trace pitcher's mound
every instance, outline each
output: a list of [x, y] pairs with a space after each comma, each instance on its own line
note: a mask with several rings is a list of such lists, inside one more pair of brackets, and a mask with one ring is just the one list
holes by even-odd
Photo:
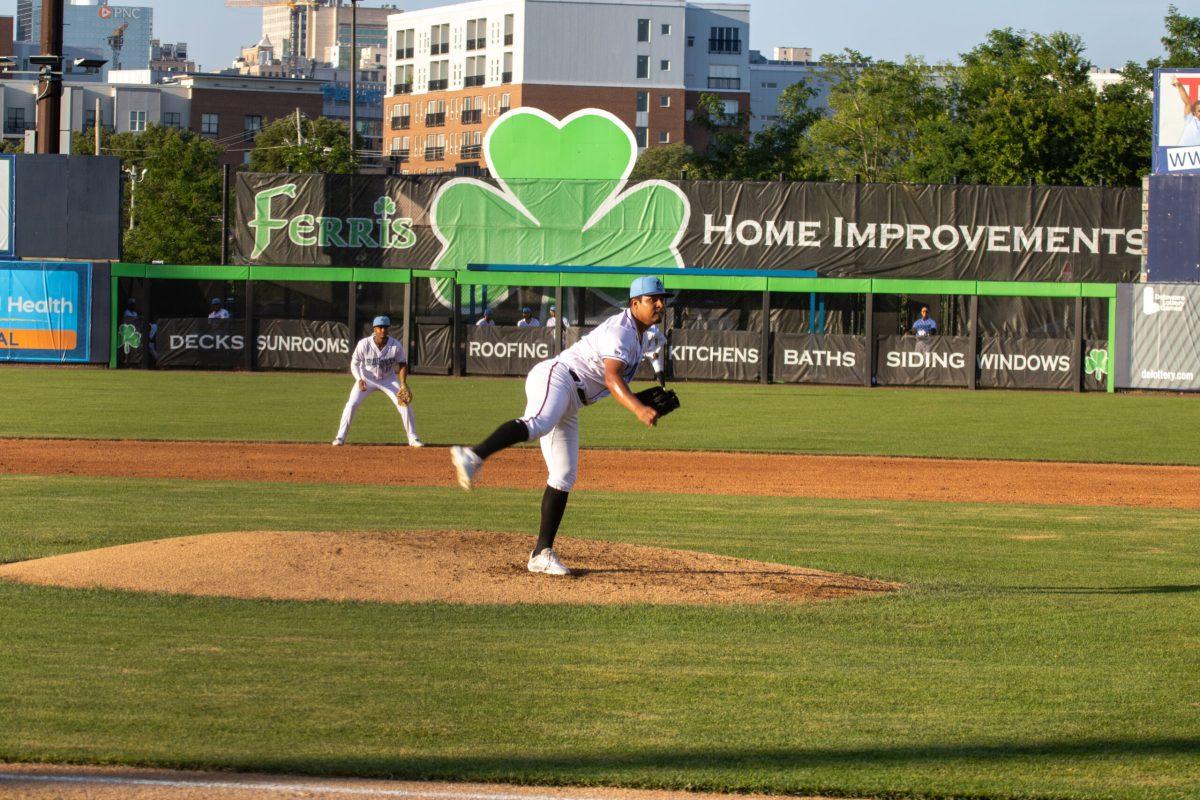
[[713, 604], [811, 601], [896, 590], [900, 585], [840, 574], [687, 551], [575, 539], [560, 539], [555, 548], [575, 574], [564, 578], [529, 574], [525, 567], [531, 536], [491, 532], [295, 532], [253, 531], [171, 538], [58, 556], [0, 566], [0, 579], [77, 588], [101, 588], [162, 593], [274, 599], [481, 604], [548, 603], [589, 604], [642, 603], [665, 604]]

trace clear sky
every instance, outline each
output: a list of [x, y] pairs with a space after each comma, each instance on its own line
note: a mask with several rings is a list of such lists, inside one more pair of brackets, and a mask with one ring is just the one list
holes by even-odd
[[[957, 60], [958, 54], [974, 47], [992, 28], [1005, 27], [1047, 33], [1060, 29], [1082, 36], [1092, 62], [1101, 67], [1119, 67], [1129, 60], [1143, 61], [1161, 53], [1162, 20], [1169, 2], [1156, 0], [910, 0], [838, 0], [819, 2], [808, 0], [751, 0], [751, 47], [769, 55], [773, 46], [811, 47], [816, 55], [849, 47], [879, 58], [899, 59], [908, 54], [924, 56], [928, 61]], [[253, 44], [259, 38], [261, 14], [257, 10], [225, 8], [223, 0], [129, 0], [112, 4], [151, 6], [155, 12], [155, 36], [164, 41], [187, 41], [192, 58], [208, 70], [227, 66], [237, 56], [240, 47]], [[413, 9], [446, 4], [440, 0], [392, 0], [402, 8]], [[1200, 16], [1200, 0], [1175, 0], [1182, 13]], [[0, 0], [0, 14], [15, 14], [16, 0]], [[384, 3], [363, 0], [363, 6]]]

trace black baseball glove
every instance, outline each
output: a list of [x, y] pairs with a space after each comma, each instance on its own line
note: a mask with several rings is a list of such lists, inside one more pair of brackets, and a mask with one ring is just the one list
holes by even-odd
[[656, 410], [660, 418], [679, 408], [681, 404], [675, 392], [658, 386], [654, 386], [635, 393], [640, 402]]

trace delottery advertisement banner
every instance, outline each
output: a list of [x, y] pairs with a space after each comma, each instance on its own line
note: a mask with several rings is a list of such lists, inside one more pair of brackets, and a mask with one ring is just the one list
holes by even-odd
[[0, 265], [0, 360], [39, 362], [87, 362], [90, 355], [91, 312], [91, 264], [22, 262]]
[[927, 337], [905, 336], [887, 336], [879, 338], [875, 374], [878, 385], [967, 386], [974, 366], [970, 362], [970, 339], [966, 337], [933, 336]]
[[775, 334], [772, 341], [773, 355], [772, 373], [774, 382], [785, 383], [806, 383], [863, 385], [870, 367], [867, 362], [865, 337], [840, 334]]
[[1128, 288], [1134, 294], [1129, 308], [1131, 330], [1130, 359], [1128, 388], [1200, 391], [1200, 284], [1145, 284]]
[[471, 374], [500, 375], [525, 375], [538, 362], [551, 358], [554, 354], [553, 329], [541, 327], [531, 328], [520, 328], [508, 326], [471, 326], [467, 331], [466, 352], [466, 373]]
[[1173, 174], [1200, 173], [1200, 69], [1184, 69], [1169, 68], [1154, 70], [1153, 152], [1152, 163], [1153, 172]]

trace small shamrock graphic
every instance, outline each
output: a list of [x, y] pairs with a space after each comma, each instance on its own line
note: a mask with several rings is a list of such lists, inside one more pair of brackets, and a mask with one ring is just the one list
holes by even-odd
[[1092, 374], [1096, 380], [1101, 380], [1104, 375], [1108, 373], [1108, 351], [1105, 349], [1092, 349], [1087, 356], [1085, 360], [1085, 371]]
[[[483, 151], [500, 188], [468, 177], [447, 182], [432, 203], [432, 227], [443, 247], [434, 269], [461, 269], [472, 263], [543, 265], [577, 265], [683, 267], [678, 247], [691, 212], [684, 193], [666, 181], [650, 180], [625, 188], [638, 151], [632, 131], [611, 113], [596, 109], [585, 109], [559, 120], [537, 109], [517, 108], [501, 117], [486, 133]], [[434, 281], [437, 294], [449, 305], [449, 281]]]
[[119, 346], [127, 356], [133, 350], [139, 349], [141, 342], [141, 335], [133, 324], [123, 324], [118, 327]]

